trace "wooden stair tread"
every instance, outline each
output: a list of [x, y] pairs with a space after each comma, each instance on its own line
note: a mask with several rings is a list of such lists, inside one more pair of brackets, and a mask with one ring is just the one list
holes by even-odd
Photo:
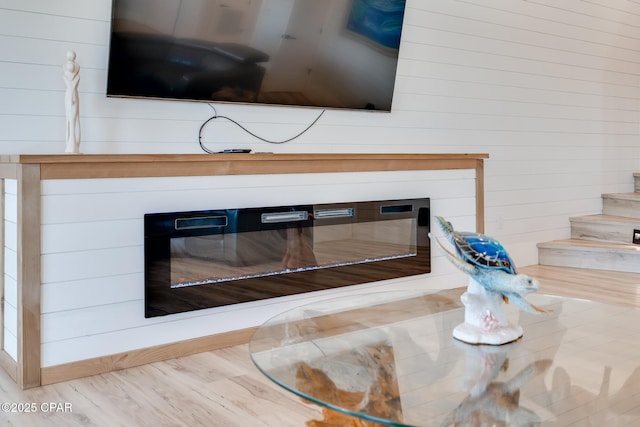
[[640, 273], [640, 245], [576, 239], [568, 239], [538, 243], [539, 264], [546, 265], [614, 271]]
[[637, 236], [637, 230], [640, 230], [640, 172], [634, 172], [634, 193], [608, 193], [602, 194], [602, 210], [601, 214], [570, 217], [571, 238], [538, 243], [538, 260], [540, 265], [613, 271], [633, 273], [640, 273], [640, 245], [631, 243]]
[[614, 199], [625, 200], [640, 201], [640, 193], [638, 192], [632, 192], [628, 193], [608, 193], [602, 194], [602, 198], [605, 199]]
[[539, 243], [537, 245], [538, 248], [545, 249], [573, 249], [580, 250], [601, 251], [605, 252], [618, 251], [637, 253], [640, 257], [640, 245], [615, 243], [595, 241], [591, 241], [579, 239], [565, 239], [561, 240], [557, 240]]
[[[541, 280], [548, 280], [550, 286], [560, 278], [563, 280], [563, 286], [560, 290], [571, 284], [576, 285], [582, 285], [586, 282], [590, 282], [594, 288], [602, 289], [600, 286], [604, 278], [601, 270], [595, 269], [580, 269], [568, 267], [552, 266], [546, 266], [537, 264], [522, 267], [518, 269], [518, 273], [524, 273]], [[640, 274], [636, 273], [611, 271], [606, 273], [606, 277], [612, 281], [616, 282], [616, 288], [625, 289], [640, 297]]]
[[597, 215], [589, 215], [574, 217], [570, 217], [571, 231], [570, 238], [584, 240], [606, 242], [618, 244], [631, 244], [633, 240], [634, 230], [640, 230], [640, 218], [602, 214]]
[[601, 214], [596, 214], [592, 215], [587, 215], [571, 217], [570, 220], [573, 221], [595, 222], [608, 223], [617, 223], [636, 224], [640, 224], [640, 219], [636, 218], [621, 216]]

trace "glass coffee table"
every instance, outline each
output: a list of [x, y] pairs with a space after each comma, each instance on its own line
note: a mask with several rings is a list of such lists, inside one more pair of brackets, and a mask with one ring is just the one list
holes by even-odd
[[451, 330], [464, 320], [464, 309], [459, 301], [461, 289], [436, 292], [383, 292], [343, 297], [309, 304], [278, 315], [257, 329], [249, 345], [252, 359], [259, 370], [274, 382], [308, 402], [322, 406], [324, 417], [340, 416], [360, 422], [346, 425], [435, 426], [463, 425], [548, 426], [640, 426], [640, 310], [577, 299], [535, 294], [526, 296], [528, 300], [541, 307], [554, 310], [553, 315], [539, 316], [521, 312], [509, 303], [505, 307], [509, 318], [523, 326], [524, 336], [518, 341], [500, 346], [469, 345], [453, 339]]

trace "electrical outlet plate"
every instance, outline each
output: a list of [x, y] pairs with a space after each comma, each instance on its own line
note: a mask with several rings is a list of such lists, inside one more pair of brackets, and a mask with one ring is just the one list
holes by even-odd
[[632, 242], [635, 244], [640, 244], [640, 230], [636, 229], [634, 229], [633, 233], [633, 237]]

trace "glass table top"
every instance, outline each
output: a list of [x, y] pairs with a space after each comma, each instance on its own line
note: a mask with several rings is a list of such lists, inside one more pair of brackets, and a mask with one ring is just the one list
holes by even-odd
[[525, 335], [518, 341], [500, 346], [468, 345], [452, 338], [452, 329], [464, 320], [464, 309], [459, 300], [460, 289], [437, 292], [383, 292], [337, 298], [309, 304], [278, 315], [257, 329], [249, 344], [251, 356], [258, 369], [274, 382], [310, 403], [329, 409], [324, 415], [337, 412], [362, 420], [364, 425], [418, 426], [481, 425], [524, 426], [640, 426], [640, 310], [577, 299], [535, 294], [526, 296], [529, 301], [543, 308], [555, 310], [551, 315], [539, 316], [521, 312], [511, 304], [504, 305], [509, 319], [523, 327]]

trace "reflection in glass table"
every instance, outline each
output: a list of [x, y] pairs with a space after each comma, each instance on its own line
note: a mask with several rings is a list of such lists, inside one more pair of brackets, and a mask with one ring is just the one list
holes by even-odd
[[[274, 382], [309, 402], [322, 406], [325, 418], [345, 417], [346, 425], [437, 426], [501, 425], [506, 426], [640, 426], [640, 309], [545, 295], [533, 295], [530, 302], [555, 312], [546, 317], [521, 312], [507, 303], [506, 314], [524, 327], [524, 337], [513, 343], [500, 346], [469, 345], [453, 339], [451, 330], [464, 319], [464, 309], [459, 301], [460, 289], [437, 292], [382, 292], [316, 302], [276, 316], [257, 329], [250, 343], [250, 354], [258, 369]], [[322, 424], [311, 420], [309, 426]]]

